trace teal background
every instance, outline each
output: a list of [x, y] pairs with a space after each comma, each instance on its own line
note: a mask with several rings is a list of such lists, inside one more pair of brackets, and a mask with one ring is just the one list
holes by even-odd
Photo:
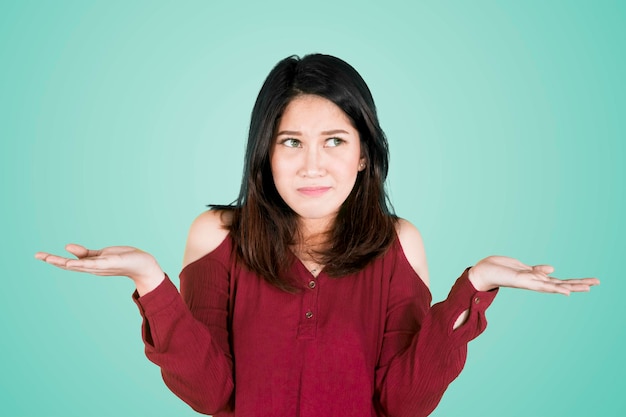
[[2, 245], [0, 416], [190, 416], [197, 415], [163, 385], [158, 368], [145, 359], [140, 334], [140, 317], [130, 297], [133, 287], [129, 279], [95, 277], [58, 270], [32, 259], [38, 249], [62, 254], [64, 243], [75, 242], [96, 248], [116, 244], [134, 245], [153, 253], [173, 278], [179, 271], [188, 225], [207, 203], [230, 203], [238, 192], [249, 113], [264, 77], [278, 60], [288, 55], [321, 52], [337, 55], [356, 67], [371, 87], [391, 146], [390, 193], [397, 212], [421, 229], [428, 253], [434, 300], [441, 300], [463, 268], [492, 253], [514, 256], [528, 263], [552, 263], [559, 277], [598, 276], [603, 284], [589, 293], [567, 297], [503, 289], [490, 309], [488, 331], [470, 344], [467, 368], [450, 387], [433, 416], [626, 416], [624, 341], [624, 220], [625, 26], [626, 6], [620, 1], [428, 2], [324, 1], [243, 2], [4, 1], [0, 6], [0, 178], [2, 201]]

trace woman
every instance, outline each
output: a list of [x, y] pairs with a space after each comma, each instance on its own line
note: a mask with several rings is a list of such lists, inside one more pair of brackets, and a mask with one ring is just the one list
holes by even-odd
[[71, 259], [40, 252], [35, 257], [65, 269], [101, 275], [129, 276], [137, 286], [134, 298], [143, 317], [143, 334], [147, 357], [161, 367], [164, 380], [170, 389], [197, 411], [218, 416], [426, 416], [436, 407], [449, 383], [460, 373], [465, 361], [467, 343], [481, 333], [486, 325], [484, 313], [501, 286], [565, 294], [575, 291], [588, 291], [597, 279], [561, 280], [547, 276], [553, 271], [548, 265], [529, 266], [508, 257], [487, 257], [462, 273], [445, 301], [430, 307], [429, 279], [422, 240], [416, 227], [390, 213], [384, 188], [388, 167], [388, 143], [379, 125], [372, 96], [364, 81], [351, 66], [335, 57], [316, 54], [299, 59], [293, 56], [279, 62], [266, 79], [253, 108], [241, 192], [235, 205], [217, 207], [200, 215], [191, 226], [180, 277], [181, 295], [151, 255], [131, 247], [111, 247], [96, 251], [72, 244], [65, 248], [79, 259]]

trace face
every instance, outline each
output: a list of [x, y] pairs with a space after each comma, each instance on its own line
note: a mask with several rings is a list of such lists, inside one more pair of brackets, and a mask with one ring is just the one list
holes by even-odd
[[293, 211], [299, 215], [302, 221], [323, 222], [332, 221], [353, 188], [359, 171], [363, 169], [365, 161], [362, 157], [359, 134], [343, 111], [331, 101], [316, 95], [304, 95], [295, 98], [287, 106], [279, 122], [271, 154], [271, 167], [274, 183], [280, 195]]

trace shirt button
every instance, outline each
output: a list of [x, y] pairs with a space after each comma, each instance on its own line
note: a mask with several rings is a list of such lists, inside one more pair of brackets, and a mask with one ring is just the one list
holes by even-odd
[[479, 297], [475, 297], [474, 299], [474, 303], [477, 304], [479, 304], [480, 300], [480, 299]]
[[312, 280], [308, 283], [308, 287], [311, 289], [314, 289], [316, 286], [316, 282], [313, 280]]
[[311, 319], [313, 316], [313, 312], [309, 311], [308, 310], [305, 314], [305, 316], [307, 319]]

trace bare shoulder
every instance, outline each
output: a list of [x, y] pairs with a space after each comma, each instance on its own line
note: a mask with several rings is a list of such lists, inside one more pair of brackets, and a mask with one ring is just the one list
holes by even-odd
[[396, 224], [396, 231], [404, 253], [409, 263], [413, 268], [425, 284], [429, 287], [429, 277], [427, 264], [424, 246], [421, 234], [417, 228], [407, 220], [399, 218]]
[[210, 210], [202, 213], [194, 220], [190, 228], [186, 245], [183, 262], [183, 268], [189, 264], [199, 259], [214, 250], [221, 244], [228, 234], [227, 227], [231, 217], [230, 213], [219, 210]]

